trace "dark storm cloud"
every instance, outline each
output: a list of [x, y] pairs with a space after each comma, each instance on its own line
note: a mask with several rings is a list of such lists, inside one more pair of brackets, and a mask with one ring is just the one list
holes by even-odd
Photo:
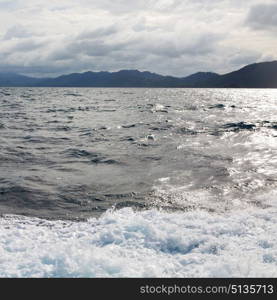
[[118, 32], [119, 29], [117, 25], [113, 24], [112, 26], [104, 27], [99, 28], [94, 30], [87, 30], [79, 34], [76, 38], [77, 39], [83, 39], [81, 40], [100, 38], [104, 38], [108, 36], [112, 35]]
[[[128, 47], [134, 42], [123, 42], [109, 43], [109, 40], [105, 40], [97, 38], [99, 34], [94, 34], [94, 32], [90, 32], [86, 33], [83, 33], [79, 35], [71, 41], [65, 41], [63, 49], [59, 49], [55, 50], [49, 55], [48, 59], [58, 60], [79, 59], [77, 58], [83, 55], [91, 57], [110, 56], [114, 52], [118, 52], [123, 51], [128, 49]], [[112, 34], [111, 30], [107, 35]]]
[[3, 37], [4, 40], [9, 40], [13, 38], [23, 38], [32, 36], [33, 35], [24, 28], [20, 26], [14, 26], [10, 28], [9, 28]]
[[33, 51], [44, 46], [46, 43], [47, 42], [43, 42], [35, 41], [31, 39], [28, 39], [21, 41], [17, 43], [12, 47], [8, 50], [11, 52], [24, 52]]
[[277, 5], [276, 3], [274, 4], [262, 4], [252, 7], [247, 18], [247, 22], [252, 28], [257, 29], [266, 29], [277, 30]]
[[192, 37], [188, 40], [185, 38], [178, 40], [171, 40], [169, 36], [167, 39], [160, 38], [156, 39], [154, 37], [148, 40], [144, 40], [138, 48], [145, 53], [152, 54], [164, 57], [173, 58], [178, 58], [182, 56], [189, 56], [192, 58], [201, 55], [205, 55], [214, 51], [216, 47], [217, 42], [223, 37], [211, 33], [207, 33], [204, 35]]
[[105, 41], [101, 40], [103, 39], [100, 39], [96, 40], [92, 40], [94, 41], [88, 40], [83, 40], [78, 42], [74, 42], [69, 45], [68, 48], [69, 52], [73, 53], [84, 54], [90, 56], [106, 56], [110, 54], [110, 53], [114, 51], [118, 51], [122, 50], [125, 46], [125, 44], [123, 43], [110, 44]]

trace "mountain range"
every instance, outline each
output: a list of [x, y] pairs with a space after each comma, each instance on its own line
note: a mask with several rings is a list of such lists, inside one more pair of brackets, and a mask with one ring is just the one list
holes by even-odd
[[35, 78], [13, 73], [0, 73], [0, 86], [3, 87], [180, 87], [203, 88], [208, 87], [213, 88], [277, 88], [277, 60], [271, 62], [255, 63], [246, 66], [236, 71], [221, 75], [210, 72], [199, 72], [183, 78], [168, 76], [164, 76], [146, 71], [142, 72], [137, 70], [123, 70], [116, 72], [94, 72], [74, 73], [53, 78]]

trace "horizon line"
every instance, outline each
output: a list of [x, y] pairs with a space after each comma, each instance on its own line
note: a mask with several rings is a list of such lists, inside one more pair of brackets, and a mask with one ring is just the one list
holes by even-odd
[[94, 71], [90, 70], [84, 71], [65, 73], [61, 74], [62, 75], [57, 75], [53, 77], [33, 77], [32, 75], [28, 75], [28, 73], [12, 72], [1, 72], [0, 70], [0, 74], [11, 74], [25, 76], [30, 78], [41, 79], [54, 79], [62, 76], [66, 76], [74, 74], [96, 73], [110, 73], [108, 74], [118, 73], [124, 71], [136, 71], [142, 73], [149, 73], [161, 76], [167, 77], [171, 77], [181, 79], [188, 77], [195, 74], [202, 73], [210, 73], [220, 75], [220, 76], [228, 74], [234, 72], [238, 71], [248, 66], [255, 65], [255, 64], [272, 63], [277, 62], [277, 60], [271, 60], [273, 61], [269, 61], [255, 62], [245, 65], [238, 69], [223, 74], [214, 72], [215, 71], [197, 71], [188, 75], [182, 77], [171, 75], [162, 75], [162, 74], [147, 70], [133, 69], [120, 69], [116, 71]]

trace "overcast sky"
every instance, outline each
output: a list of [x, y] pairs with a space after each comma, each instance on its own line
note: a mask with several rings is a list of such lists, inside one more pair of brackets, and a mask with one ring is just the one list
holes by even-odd
[[66, 73], [88, 71], [114, 71], [122, 69], [131, 69], [148, 70], [156, 73], [179, 76], [185, 76], [198, 71], [214, 71], [220, 73], [232, 71], [250, 63], [277, 59], [277, 0], [271, 0], [47, 0], [0, 0], [0, 71], [11, 71], [36, 76], [53, 76]]

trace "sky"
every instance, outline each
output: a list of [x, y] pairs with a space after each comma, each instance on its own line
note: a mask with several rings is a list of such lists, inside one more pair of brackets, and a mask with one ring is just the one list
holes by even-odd
[[253, 62], [271, 61], [277, 59], [277, 0], [124, 0], [0, 0], [0, 72], [14, 72], [39, 77], [51, 77], [74, 72], [95, 71], [117, 71], [123, 69], [147, 70], [156, 73], [181, 77], [200, 71], [213, 71], [221, 74], [233, 71]]

